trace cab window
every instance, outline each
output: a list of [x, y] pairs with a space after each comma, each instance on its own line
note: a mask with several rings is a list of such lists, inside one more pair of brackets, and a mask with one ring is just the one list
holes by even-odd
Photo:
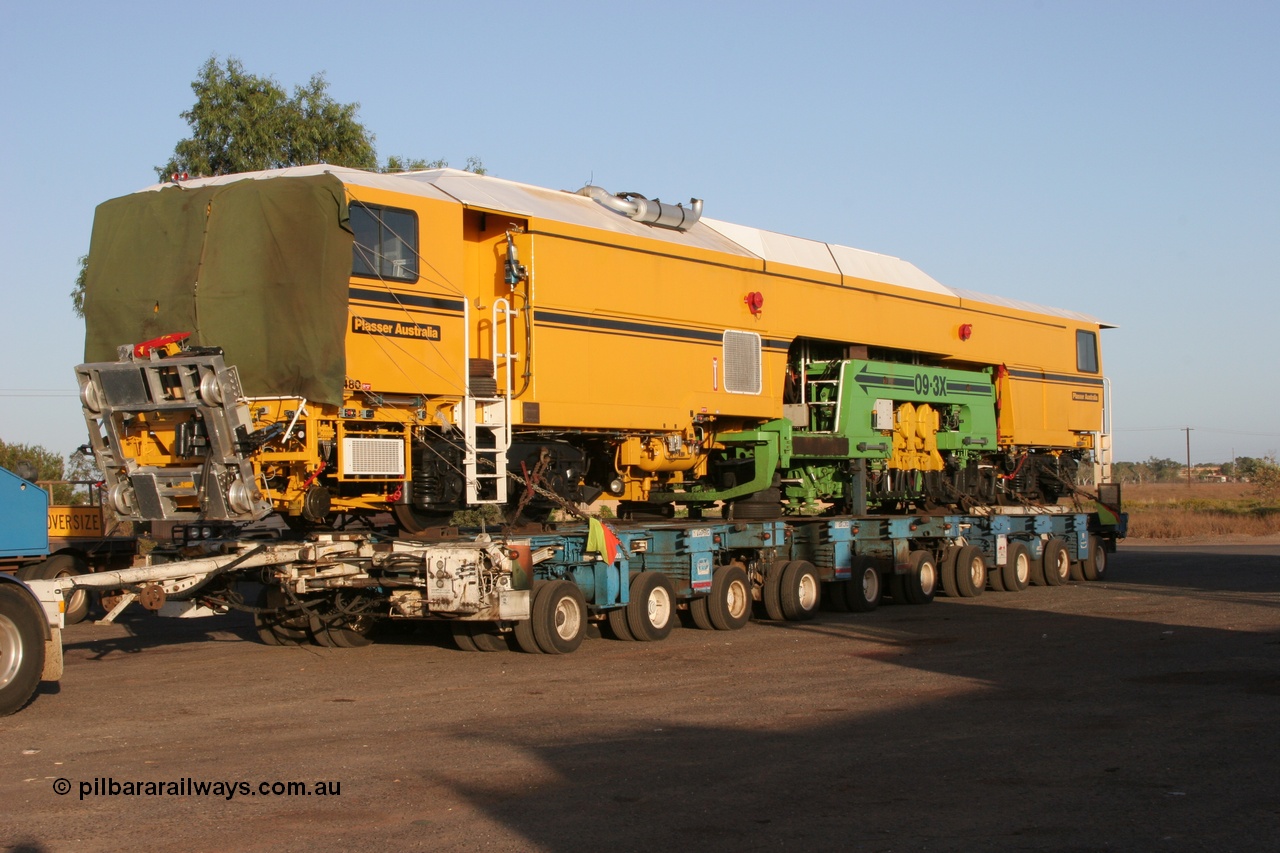
[[352, 275], [408, 282], [416, 281], [418, 277], [418, 254], [417, 217], [412, 211], [355, 203], [349, 205], [350, 223], [354, 236]]
[[1077, 371], [1088, 373], [1099, 373], [1099, 368], [1097, 341], [1097, 334], [1091, 331], [1079, 330], [1077, 334]]

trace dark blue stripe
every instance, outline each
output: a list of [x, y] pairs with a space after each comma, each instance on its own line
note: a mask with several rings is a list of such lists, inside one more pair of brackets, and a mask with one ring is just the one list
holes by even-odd
[[[720, 344], [723, 339], [723, 332], [692, 329], [631, 321], [613, 319], [596, 316], [587, 316], [540, 310], [535, 312], [535, 323], [547, 323], [605, 332], [617, 332], [627, 334], [639, 334]], [[762, 339], [762, 347], [771, 350], [785, 350], [789, 348], [789, 341]]]
[[1069, 384], [1100, 386], [1104, 386], [1104, 379], [1099, 377], [1091, 377], [1075, 375], [1056, 374], [1022, 370], [1010, 369], [1008, 374], [1013, 378]]
[[462, 300], [447, 299], [386, 291], [350, 287], [350, 298], [364, 301], [397, 306], [403, 306], [450, 311], [462, 312], [464, 307]]

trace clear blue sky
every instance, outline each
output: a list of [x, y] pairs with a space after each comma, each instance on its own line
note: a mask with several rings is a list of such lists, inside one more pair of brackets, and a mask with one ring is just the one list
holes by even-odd
[[110, 4], [6, 2], [0, 49], [0, 168], [8, 200], [0, 213], [0, 242], [7, 260], [0, 282], [0, 438], [68, 451], [85, 439], [71, 371], [82, 355], [83, 332], [68, 299], [98, 202], [145, 187], [188, 129], [178, 114], [192, 104], [191, 80], [209, 55], [231, 56], [289, 88], [324, 70], [336, 100], [361, 103], [359, 119], [376, 134], [379, 153], [463, 161], [476, 154], [496, 176], [561, 189], [596, 184], [671, 199], [704, 197], [708, 216], [900, 256], [946, 284], [1088, 312], [1120, 327], [1104, 335], [1104, 365], [1113, 382], [1117, 457], [1184, 457], [1188, 425], [1196, 462], [1273, 453], [1280, 444], [1280, 6], [1269, 2], [996, 2], [664, 3], [547, 2]]

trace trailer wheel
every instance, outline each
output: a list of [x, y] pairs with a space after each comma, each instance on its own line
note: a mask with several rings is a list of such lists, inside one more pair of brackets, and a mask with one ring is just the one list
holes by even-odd
[[341, 648], [358, 648], [370, 646], [374, 642], [369, 635], [374, 627], [374, 620], [367, 617], [358, 617], [354, 620], [324, 619], [324, 628], [333, 646]]
[[530, 619], [515, 621], [513, 635], [517, 646], [521, 651], [532, 654], [542, 653], [542, 649], [538, 644], [533, 631], [533, 616], [537, 611], [538, 601], [547, 586], [547, 581], [535, 580], [532, 585], [531, 594]]
[[547, 654], [566, 654], [575, 651], [581, 644], [585, 634], [586, 618], [586, 603], [582, 592], [576, 583], [566, 580], [558, 580], [549, 583], [535, 600], [531, 613], [532, 628], [537, 645]]
[[44, 666], [45, 647], [41, 613], [33, 600], [25, 590], [11, 583], [1, 583], [0, 588], [0, 716], [12, 714], [27, 704], [37, 688]]
[[1085, 578], [1084, 574], [1083, 561], [1079, 560], [1071, 560], [1069, 570], [1070, 580], [1077, 582], [1083, 582]]
[[1001, 568], [1003, 585], [1006, 591], [1015, 592], [1025, 590], [1030, 582], [1032, 573], [1030, 553], [1024, 544], [1015, 542], [1008, 545], [1005, 565]]
[[911, 553], [909, 558], [910, 572], [900, 576], [903, 595], [906, 603], [919, 605], [930, 603], [933, 599], [936, 592], [938, 573], [935, 560], [929, 552], [921, 550]]
[[883, 594], [883, 583], [879, 569], [871, 559], [865, 556], [856, 556], [853, 561], [853, 578], [847, 585], [846, 590], [849, 609], [854, 612], [869, 612], [875, 610], [879, 604]]
[[[88, 573], [88, 564], [81, 558], [73, 554], [63, 553], [54, 555], [39, 563], [24, 567], [16, 573], [19, 578], [25, 580], [52, 580], [58, 578], [72, 577]], [[91, 592], [85, 589], [74, 590], [66, 600], [65, 621], [67, 625], [78, 624], [87, 617], [92, 603]]]
[[821, 583], [815, 567], [807, 561], [793, 561], [787, 567], [780, 580], [780, 603], [784, 617], [790, 621], [806, 621], [815, 617], [818, 611], [821, 595]]
[[694, 597], [689, 603], [689, 613], [695, 627], [701, 630], [714, 630], [716, 626], [711, 623], [709, 600], [710, 595]]
[[611, 632], [616, 640], [631, 641], [635, 640], [628, 625], [626, 605], [608, 611], [606, 619]]
[[823, 609], [841, 613], [849, 611], [848, 596], [849, 596], [848, 587], [851, 581], [843, 580], [822, 582], [823, 594]]
[[945, 595], [952, 598], [959, 597], [960, 593], [958, 589], [956, 580], [957, 564], [957, 558], [963, 547], [953, 547], [946, 548], [940, 559], [938, 565], [940, 580]]
[[1042, 569], [1046, 585], [1053, 586], [1062, 585], [1070, 579], [1070, 558], [1066, 544], [1062, 539], [1052, 538], [1046, 543], [1042, 563]]
[[282, 608], [288, 603], [283, 593], [279, 588], [271, 586], [263, 586], [257, 600], [256, 606], [264, 609], [254, 614], [254, 624], [259, 639], [265, 644], [275, 646], [298, 645], [308, 640], [307, 624], [309, 620], [305, 615], [291, 615]]
[[988, 571], [985, 559], [980, 549], [974, 546], [964, 546], [959, 551], [956, 558], [955, 573], [957, 589], [961, 597], [975, 597], [981, 595], [985, 588], [988, 577]]
[[786, 621], [781, 606], [781, 578], [790, 564], [789, 560], [771, 563], [764, 574], [761, 592], [761, 605], [764, 617], [772, 621]]
[[1086, 581], [1096, 581], [1105, 580], [1108, 558], [1108, 554], [1103, 542], [1094, 537], [1089, 547], [1089, 555], [1083, 563], [1083, 576]]
[[460, 621], [451, 623], [451, 632], [456, 646], [463, 651], [494, 652], [507, 650], [508, 647], [503, 637], [491, 624], [486, 622]]
[[636, 575], [631, 584], [630, 599], [626, 609], [628, 624], [631, 633], [638, 641], [656, 641], [665, 639], [670, 633], [676, 621], [674, 588], [664, 573], [656, 571], [646, 571]]
[[467, 652], [475, 652], [479, 651], [474, 641], [470, 632], [467, 628], [468, 623], [462, 622], [454, 622], [450, 624], [450, 632], [455, 645], [460, 651]]
[[752, 602], [750, 582], [744, 568], [739, 565], [733, 564], [719, 567], [713, 575], [711, 596], [706, 600], [711, 624], [718, 630], [736, 630], [742, 628], [750, 621], [752, 610]]

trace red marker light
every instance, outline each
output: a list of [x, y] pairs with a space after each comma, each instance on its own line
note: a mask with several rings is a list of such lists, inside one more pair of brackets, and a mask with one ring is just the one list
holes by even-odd
[[763, 294], [759, 292], [751, 292], [746, 295], [744, 301], [753, 315], [757, 315], [761, 313], [764, 300]]
[[973, 329], [972, 324], [962, 324], [959, 328], [959, 338], [963, 341], [967, 341], [971, 338]]

